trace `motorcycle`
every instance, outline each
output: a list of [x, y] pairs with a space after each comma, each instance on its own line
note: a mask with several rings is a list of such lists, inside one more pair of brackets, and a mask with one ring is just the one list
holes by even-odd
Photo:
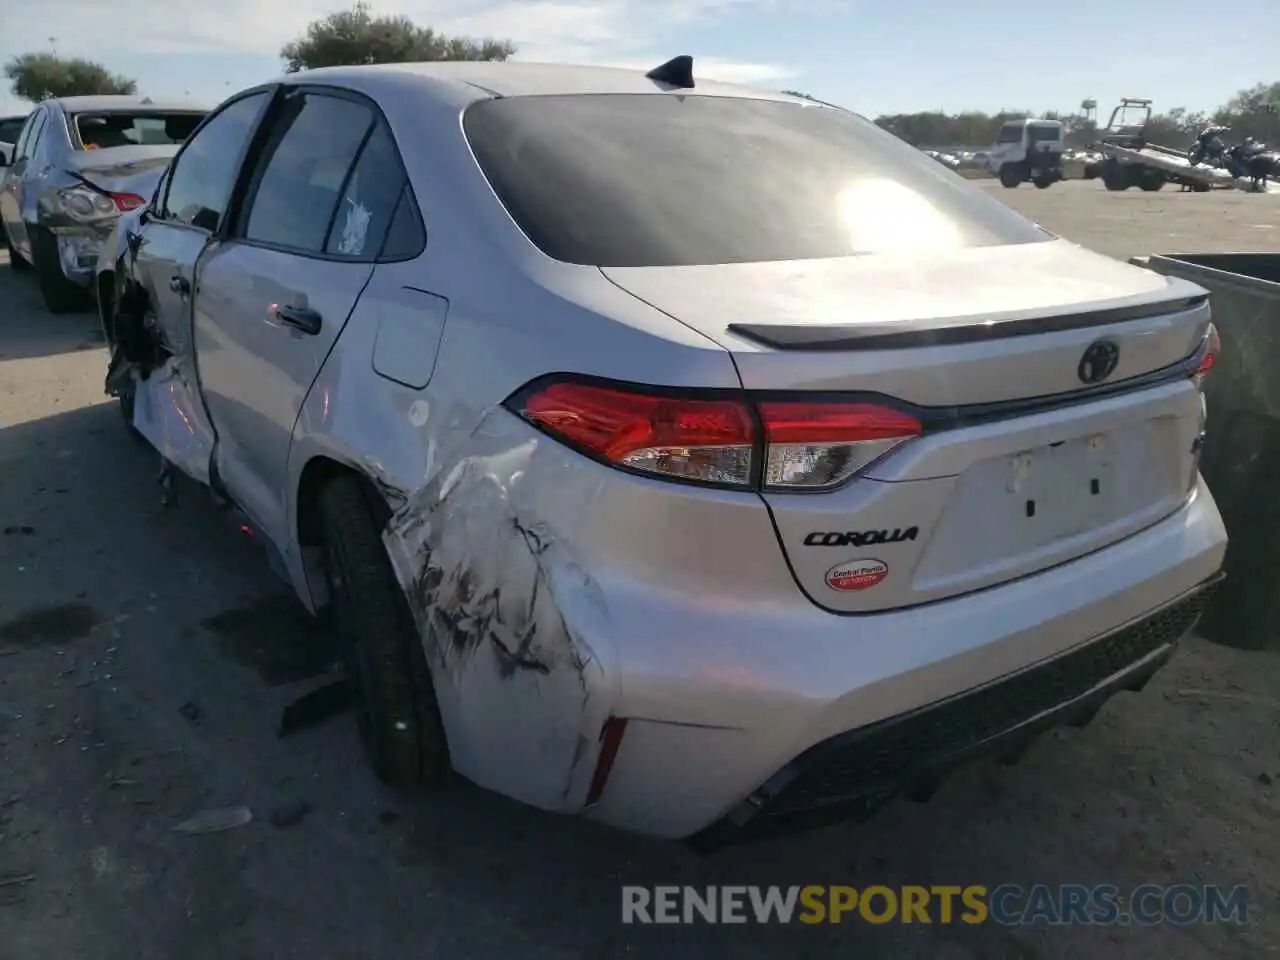
[[1229, 148], [1224, 155], [1224, 165], [1229, 174], [1236, 178], [1249, 178], [1252, 190], [1264, 189], [1268, 178], [1280, 179], [1280, 153], [1269, 150], [1266, 144], [1256, 141], [1252, 138], [1247, 138], [1240, 144]]
[[1199, 135], [1195, 143], [1188, 153], [1188, 161], [1192, 167], [1206, 161], [1213, 166], [1222, 166], [1228, 151], [1222, 135], [1228, 132], [1230, 128], [1225, 126], [1211, 126], [1204, 129]]

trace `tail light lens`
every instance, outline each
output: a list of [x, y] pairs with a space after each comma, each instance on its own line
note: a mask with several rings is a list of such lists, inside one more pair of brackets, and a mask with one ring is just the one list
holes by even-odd
[[598, 460], [644, 474], [723, 487], [798, 491], [826, 489], [843, 483], [900, 444], [922, 433], [922, 424], [912, 416], [890, 408], [864, 403], [753, 402], [747, 394], [713, 398], [564, 379], [535, 385], [514, 395], [506, 406], [548, 434]]
[[1201, 360], [1192, 378], [1196, 386], [1203, 389], [1204, 377], [1216, 366], [1221, 349], [1220, 338], [1215, 326], [1210, 322], [1200, 352]]
[[921, 434], [924, 428], [916, 417], [888, 407], [864, 403], [762, 402], [758, 406], [765, 433], [766, 452], [763, 486], [772, 489], [821, 489], [838, 485], [878, 460], [898, 445]]
[[72, 187], [59, 192], [60, 203], [64, 213], [73, 219], [82, 222], [92, 222], [116, 216], [120, 213], [134, 209], [147, 201], [137, 194], [101, 192], [84, 187]]

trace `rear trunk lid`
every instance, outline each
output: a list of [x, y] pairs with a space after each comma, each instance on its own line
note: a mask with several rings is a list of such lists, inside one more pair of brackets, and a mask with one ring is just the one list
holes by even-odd
[[68, 170], [96, 186], [114, 193], [131, 193], [149, 199], [157, 182], [179, 149], [179, 145], [148, 145], [107, 148], [74, 152], [67, 164]]
[[[765, 396], [847, 398], [908, 409], [924, 423], [923, 435], [900, 445], [845, 485], [823, 492], [766, 492], [780, 542], [799, 584], [815, 603], [836, 612], [873, 612], [928, 602], [990, 586], [1071, 560], [1136, 533], [1175, 511], [1193, 490], [1203, 415], [1202, 395], [1188, 378], [1210, 317], [1203, 289], [1088, 252], [1063, 240], [1046, 243], [807, 261], [654, 268], [603, 268], [612, 282], [723, 345], [733, 355], [745, 389]], [[1085, 352], [1101, 340], [1116, 350], [1109, 375], [1085, 369]]]

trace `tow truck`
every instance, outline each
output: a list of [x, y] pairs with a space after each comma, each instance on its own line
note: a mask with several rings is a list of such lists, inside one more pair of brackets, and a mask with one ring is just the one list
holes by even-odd
[[1186, 151], [1151, 143], [1146, 138], [1146, 129], [1152, 114], [1152, 99], [1138, 97], [1124, 97], [1111, 113], [1108, 125], [1090, 148], [1102, 156], [1099, 175], [1108, 191], [1123, 191], [1135, 186], [1144, 191], [1159, 191], [1169, 182], [1197, 192], [1206, 192], [1213, 189], [1250, 189], [1248, 178], [1235, 178], [1227, 170], [1204, 163], [1192, 165]]

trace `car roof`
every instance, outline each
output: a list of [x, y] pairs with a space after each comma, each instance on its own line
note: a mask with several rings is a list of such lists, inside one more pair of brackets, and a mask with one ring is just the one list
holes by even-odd
[[347, 66], [315, 69], [287, 75], [281, 82], [290, 83], [324, 82], [359, 88], [417, 87], [420, 91], [449, 88], [455, 93], [464, 88], [472, 98], [609, 93], [626, 94], [667, 93], [799, 101], [790, 95], [733, 84], [697, 78], [697, 63], [694, 67], [696, 87], [690, 90], [676, 89], [661, 86], [645, 76], [645, 70], [611, 67], [504, 61], [453, 61]]
[[67, 113], [89, 112], [102, 113], [143, 108], [165, 111], [210, 111], [211, 105], [195, 101], [176, 99], [159, 99], [138, 95], [89, 95], [58, 98], [46, 101], [57, 105]]

